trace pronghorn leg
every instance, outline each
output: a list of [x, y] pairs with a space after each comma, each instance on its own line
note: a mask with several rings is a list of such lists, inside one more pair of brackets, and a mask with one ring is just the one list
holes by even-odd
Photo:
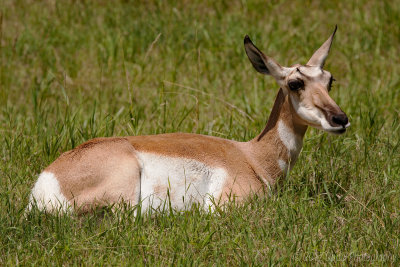
[[136, 156], [136, 152], [129, 142], [123, 138], [102, 138], [91, 140], [70, 151], [63, 154], [55, 161], [41, 174], [32, 191], [31, 202], [36, 201], [40, 209], [52, 211], [61, 207], [64, 211], [66, 203], [69, 208], [73, 206], [78, 213], [85, 212], [97, 207], [121, 203], [123, 201], [128, 204], [133, 206], [139, 203], [140, 195], [140, 174], [141, 168]]

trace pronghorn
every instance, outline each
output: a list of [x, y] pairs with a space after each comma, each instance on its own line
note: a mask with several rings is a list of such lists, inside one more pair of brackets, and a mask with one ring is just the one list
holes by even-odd
[[46, 168], [40, 175], [32, 190], [28, 211], [35, 204], [41, 210], [52, 211], [56, 210], [85, 212], [97, 207], [124, 202], [133, 205], [141, 204], [142, 212], [164, 204], [167, 197], [172, 208], [180, 210], [187, 208], [191, 203], [198, 203], [207, 209], [214, 208], [215, 203], [224, 203], [233, 196], [239, 202], [252, 194], [259, 194], [274, 185], [279, 177], [292, 168], [302, 148], [303, 138], [308, 126], [339, 134], [344, 133], [350, 124], [346, 115], [328, 94], [334, 80], [331, 74], [323, 68], [337, 28], [334, 32], [312, 56], [306, 65], [297, 64], [290, 67], [283, 67], [271, 58], [266, 56], [255, 46], [246, 34], [244, 41], [245, 51], [254, 68], [260, 73], [273, 76], [280, 88], [266, 126], [260, 134], [248, 142], [241, 142], [197, 134], [179, 133], [140, 136], [97, 138], [88, 141], [70, 151], [64, 153]]

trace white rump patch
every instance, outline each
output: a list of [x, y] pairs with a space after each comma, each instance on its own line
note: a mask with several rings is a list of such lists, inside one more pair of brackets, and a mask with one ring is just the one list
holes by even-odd
[[61, 192], [59, 183], [54, 174], [50, 172], [42, 172], [39, 177], [33, 188], [31, 193], [27, 210], [31, 210], [34, 205], [36, 205], [38, 209], [48, 211], [68, 211], [70, 207], [68, 201], [65, 197]]
[[227, 172], [222, 168], [208, 166], [204, 163], [192, 159], [167, 156], [156, 154], [139, 152], [137, 154], [142, 165], [141, 180], [141, 191], [142, 211], [144, 212], [151, 208], [168, 207], [170, 204], [173, 209], [182, 210], [187, 208], [194, 203], [198, 203], [206, 209], [210, 207], [213, 209], [212, 199], [218, 200], [221, 195], [227, 176]]

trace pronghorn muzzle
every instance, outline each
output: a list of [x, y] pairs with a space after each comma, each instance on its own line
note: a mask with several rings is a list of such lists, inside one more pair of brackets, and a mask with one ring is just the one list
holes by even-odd
[[346, 130], [350, 125], [347, 115], [339, 108], [339, 110], [335, 111], [331, 109], [323, 109], [323, 112], [328, 122], [331, 126], [335, 128], [332, 132], [335, 133], [344, 133]]

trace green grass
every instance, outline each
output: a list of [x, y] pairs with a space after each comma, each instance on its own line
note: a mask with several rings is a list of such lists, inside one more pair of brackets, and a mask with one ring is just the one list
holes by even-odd
[[[162, 265], [173, 264], [196, 265], [339, 264], [399, 264], [400, 260], [400, 109], [400, 1], [169, 1], [20, 1], [2, 0], [0, 6], [1, 25], [0, 40], [0, 265]], [[312, 129], [307, 132], [303, 149], [297, 164], [282, 185], [270, 196], [252, 198], [242, 206], [230, 205], [224, 211], [208, 214], [195, 207], [184, 213], [156, 213], [152, 216], [134, 216], [130, 209], [78, 217], [33, 213], [25, 219], [23, 215], [30, 191], [38, 173], [62, 153], [93, 137], [150, 134], [180, 131], [205, 134], [243, 141], [252, 138], [263, 129], [278, 88], [272, 78], [257, 74], [246, 57], [243, 47], [243, 36], [249, 34], [258, 47], [284, 65], [307, 62], [313, 51], [329, 36], [336, 23], [339, 28], [325, 68], [333, 73], [337, 81], [331, 94], [342, 109], [349, 115], [352, 126], [344, 136], [334, 136]]]

